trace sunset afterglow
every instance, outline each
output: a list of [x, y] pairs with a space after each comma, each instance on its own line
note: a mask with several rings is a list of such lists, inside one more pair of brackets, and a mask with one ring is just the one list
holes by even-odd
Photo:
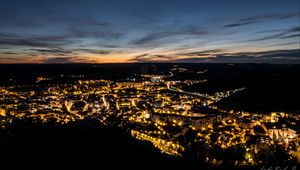
[[178, 63], [187, 62], [213, 63], [217, 62], [256, 63], [299, 63], [299, 1], [295, 0], [288, 1], [249, 1], [245, 2], [234, 0], [224, 2], [218, 1], [166, 1], [162, 3], [158, 1], [62, 1], [23, 1], [14, 0], [1, 2], [0, 13], [1, 20], [0, 27], [0, 63], [107, 63], [174, 62]]

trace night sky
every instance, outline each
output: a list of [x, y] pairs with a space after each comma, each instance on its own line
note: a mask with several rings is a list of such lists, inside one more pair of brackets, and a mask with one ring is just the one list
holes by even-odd
[[0, 63], [100, 63], [123, 62], [170, 62], [233, 63], [300, 63], [299, 39], [300, 35], [300, 17], [299, 0], [170, 0], [62, 0], [1, 0], [0, 11]]

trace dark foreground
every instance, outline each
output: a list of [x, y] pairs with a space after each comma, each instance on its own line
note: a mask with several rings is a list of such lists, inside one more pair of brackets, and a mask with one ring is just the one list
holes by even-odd
[[157, 150], [153, 150], [150, 143], [142, 143], [130, 137], [126, 132], [121, 132], [118, 128], [100, 126], [98, 122], [93, 120], [83, 120], [83, 121], [66, 125], [54, 126], [50, 123], [45, 124], [33, 123], [24, 121], [20, 122], [16, 122], [7, 127], [6, 131], [1, 131], [1, 169], [259, 169], [272, 166], [287, 167], [291, 168], [297, 165], [282, 165], [280, 161], [271, 165], [244, 167], [234, 167], [229, 165], [215, 166], [206, 164], [198, 160], [186, 158], [182, 159], [171, 157], [161, 153]]

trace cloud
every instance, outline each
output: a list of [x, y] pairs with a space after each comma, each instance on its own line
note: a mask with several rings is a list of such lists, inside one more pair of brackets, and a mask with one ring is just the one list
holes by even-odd
[[116, 28], [112, 23], [108, 22], [100, 21], [96, 19], [90, 18], [81, 18], [83, 19], [73, 18], [68, 17], [66, 18], [59, 18], [59, 21], [66, 25], [65, 29], [66, 35], [64, 35], [70, 38], [92, 38], [97, 39], [95, 38], [108, 39], [115, 39], [120, 38], [123, 34], [122, 32], [116, 31]]
[[258, 31], [254, 33], [256, 34], [260, 34], [269, 33], [280, 32], [284, 31], [281, 29], [273, 29], [271, 30]]
[[291, 50], [278, 50], [274, 51], [256, 52], [231, 53], [227, 53], [219, 54], [205, 58], [187, 58], [175, 60], [174, 62], [195, 62], [216, 63], [285, 63], [300, 64], [300, 49], [295, 49]]
[[[167, 63], [279, 63], [300, 64], [300, 49], [284, 50], [278, 50], [258, 52], [249, 52], [229, 53], [215, 49], [217, 50], [197, 51], [188, 53], [184, 56], [181, 54], [165, 55], [157, 54], [151, 54], [145, 53], [134, 57], [128, 62], [149, 63], [158, 63], [162, 62]], [[27, 62], [34, 63], [54, 64], [73, 63], [97, 63], [97, 60], [94, 58], [78, 56], [61, 56], [53, 57], [40, 55], [30, 54], [26, 58], [22, 57], [0, 57], [0, 63], [23, 63]], [[203, 56], [204, 53], [211, 54], [204, 57]], [[59, 50], [56, 52], [60, 52]]]
[[[279, 50], [259, 52], [251, 52], [229, 53], [225, 53], [220, 50], [214, 50], [197, 52], [185, 53], [188, 55], [184, 56], [182, 54], [178, 54], [169, 56], [163, 55], [156, 55], [144, 54], [136, 56], [132, 61], [135, 62], [145, 63], [150, 62], [159, 62], [182, 63], [285, 63], [300, 64], [300, 49], [294, 49], [290, 50]], [[204, 58], [202, 54], [209, 52], [214, 52]], [[188, 57], [192, 55], [194, 57]], [[215, 52], [218, 54], [213, 53]]]
[[111, 39], [115, 39], [120, 38], [123, 34], [124, 33], [116, 32], [112, 31], [114, 30], [104, 29], [105, 30], [97, 29], [92, 29], [81, 27], [77, 27], [73, 28], [69, 28], [67, 31], [68, 32], [67, 35], [69, 38], [94, 38]]
[[43, 61], [44, 64], [58, 64], [75, 63], [94, 63], [95, 61], [94, 59], [90, 59], [81, 57], [77, 57], [76, 56], [72, 57], [55, 57], [47, 58], [44, 60]]
[[60, 45], [58, 43], [54, 44], [50, 42], [45, 41], [41, 40], [43, 41], [32, 39], [1, 39], [0, 41], [0, 45], [13, 46], [19, 46], [36, 47], [52, 47]]
[[97, 45], [105, 48], [120, 48], [120, 46], [118, 45], [112, 44], [98, 43], [97, 44]]
[[161, 40], [165, 38], [176, 36], [183, 36], [181, 35], [193, 36], [206, 35], [210, 33], [197, 27], [185, 27], [184, 29], [176, 31], [168, 31], [154, 32], [150, 33], [147, 35], [141, 38], [134, 41], [133, 44], [139, 45], [150, 44], [155, 42], [156, 44], [157, 42], [157, 41]]
[[136, 60], [138, 60], [143, 59], [149, 56], [149, 54], [140, 54], [142, 55], [138, 55], [133, 58]]
[[238, 21], [243, 22], [255, 21], [260, 20], [264, 20], [264, 19], [268, 20], [272, 19], [270, 20], [275, 20], [286, 19], [292, 17], [297, 16], [300, 14], [298, 13], [282, 14], [276, 13], [272, 13], [270, 14], [266, 14], [260, 15], [249, 17], [239, 19]]
[[46, 55], [65, 56], [76, 55], [76, 54], [83, 53], [97, 54], [102, 55], [110, 54], [112, 52], [110, 51], [105, 50], [89, 49], [83, 49], [85, 48], [80, 49], [74, 48], [76, 49], [72, 49], [54, 48], [50, 48], [46, 49], [31, 49], [29, 50], [34, 52], [29, 54], [33, 54]]
[[19, 63], [23, 61], [19, 59], [21, 58], [4, 57], [0, 57], [0, 63]]
[[222, 59], [218, 58], [205, 58], [207, 59], [201, 58], [188, 58], [171, 61], [174, 63], [262, 63], [279, 64], [300, 64], [300, 62], [299, 58], [276, 58], [272, 59], [268, 58], [247, 58], [249, 57], [244, 58], [240, 57], [236, 58], [232, 57], [227, 57]]
[[90, 49], [86, 49], [82, 48], [84, 49], [73, 49], [74, 51], [79, 52], [83, 52], [95, 54], [99, 54], [104, 55], [109, 54], [113, 51], [104, 50]]
[[28, 63], [43, 63], [43, 58], [30, 56], [14, 57], [1, 57], [0, 55], [0, 63], [4, 63], [8, 64], [9, 63], [13, 64]]
[[272, 13], [270, 14], [256, 15], [256, 16], [241, 18], [237, 20], [233, 23], [225, 25], [223, 26], [226, 28], [234, 27], [238, 27], [253, 24], [268, 21], [272, 21], [281, 20], [297, 16], [300, 14], [298, 13], [282, 14], [276, 13]]
[[65, 37], [61, 36], [23, 36], [16, 34], [1, 33], [0, 36], [0, 45], [5, 46], [14, 46], [33, 47], [51, 47], [51, 48], [65, 45], [70, 44], [70, 40], [69, 42]]
[[280, 39], [290, 38], [299, 37], [300, 32], [300, 28], [298, 25], [297, 27], [293, 27], [287, 30], [282, 31], [282, 32], [274, 34], [260, 38], [249, 40], [246, 41], [262, 41], [271, 39], [282, 38]]
[[[56, 33], [54, 32], [50, 32], [45, 35], [37, 34], [33, 33], [29, 34], [26, 30], [23, 32], [0, 32], [0, 46], [16, 47], [29, 47], [52, 48], [59, 48], [65, 46], [80, 46], [80, 43], [87, 39], [90, 41], [93, 40], [94, 42], [101, 41], [102, 45], [108, 48], [113, 48], [114, 46], [106, 43], [111, 43], [107, 40], [112, 40], [120, 38], [123, 34], [122, 32], [118, 32], [112, 24], [108, 22], [102, 22], [95, 19], [76, 19], [67, 17], [62, 19], [61, 18], [57, 18], [60, 31]], [[107, 41], [103, 41], [104, 38]]]
[[73, 54], [73, 51], [69, 50], [67, 50], [59, 48], [54, 48], [56, 49], [30, 49], [30, 50], [35, 52], [38, 53], [45, 54], [49, 54], [62, 55]]
[[142, 54], [134, 57], [132, 57], [134, 58], [129, 61], [132, 62], [157, 62], [155, 61], [164, 62], [170, 60], [174, 59], [173, 58], [172, 56], [162, 55], [156, 55], [146, 54]]
[[279, 43], [270, 45], [271, 46], [287, 46], [292, 45], [299, 44], [299, 40], [297, 41], [295, 41], [283, 43]]
[[16, 54], [20, 54], [32, 56], [72, 56], [77, 55], [81, 53], [97, 54], [102, 55], [106, 55], [112, 53], [112, 51], [95, 49], [79, 48], [55, 48], [41, 48], [35, 47], [37, 48], [26, 49], [19, 53], [7, 51], [8, 52], [0, 52], [0, 54], [6, 54], [11, 55]]
[[237, 23], [232, 24], [224, 25], [224, 27], [237, 27], [247, 25], [249, 25], [255, 22], [239, 22]]
[[271, 58], [285, 57], [287, 58], [291, 57], [289, 58], [296, 58], [300, 59], [300, 49], [293, 49], [291, 50], [281, 50], [269, 51], [253, 53], [256, 57]]
[[283, 39], [288, 38], [292, 38], [296, 37], [300, 38], [300, 33], [296, 34], [288, 35], [285, 36], [279, 37]]
[[220, 49], [215, 49], [213, 50], [197, 51], [193, 52], [183, 53], [179, 53], [176, 55], [191, 56], [204, 56], [213, 55], [217, 53], [224, 52], [224, 50]]
[[14, 55], [19, 53], [11, 52], [2, 52], [4, 53], [0, 53], [1, 54]]

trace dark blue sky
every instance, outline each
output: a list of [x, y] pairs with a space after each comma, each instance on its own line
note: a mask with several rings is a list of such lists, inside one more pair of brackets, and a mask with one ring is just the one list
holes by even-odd
[[298, 0], [212, 0], [206, 1], [200, 0], [85, 0], [2, 0], [0, 8], [0, 63], [63, 63], [84, 62], [93, 63], [116, 62], [240, 62], [299, 63], [300, 13]]

